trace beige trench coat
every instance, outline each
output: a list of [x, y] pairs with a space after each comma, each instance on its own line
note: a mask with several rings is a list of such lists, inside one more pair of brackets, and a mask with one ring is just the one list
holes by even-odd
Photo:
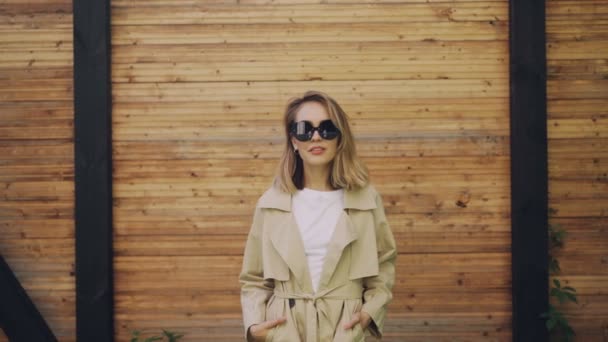
[[[241, 285], [241, 301], [245, 331], [252, 325], [268, 320], [286, 317], [287, 321], [269, 331], [266, 341], [291, 342], [357, 342], [362, 341], [370, 334], [381, 338], [387, 304], [392, 298], [395, 271], [396, 247], [393, 235], [387, 222], [381, 197], [372, 186], [354, 191], [344, 191], [344, 210], [339, 219], [328, 248], [321, 275], [318, 291], [314, 293], [301, 237], [291, 210], [291, 195], [272, 187], [261, 196], [256, 207], [252, 225], [246, 244], [241, 274], [239, 278]], [[346, 330], [341, 326], [351, 320], [352, 315], [361, 310], [368, 312], [373, 321], [364, 333], [358, 323], [353, 329]]]

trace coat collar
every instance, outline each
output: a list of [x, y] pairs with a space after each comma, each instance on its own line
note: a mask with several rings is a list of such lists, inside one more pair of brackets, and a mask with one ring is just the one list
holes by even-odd
[[[375, 197], [375, 189], [369, 184], [364, 187], [356, 190], [344, 190], [344, 208], [347, 209], [368, 210], [377, 208]], [[290, 212], [291, 210], [292, 196], [293, 195], [282, 191], [274, 186], [272, 186], [260, 197], [257, 206], [261, 208], [272, 208]]]

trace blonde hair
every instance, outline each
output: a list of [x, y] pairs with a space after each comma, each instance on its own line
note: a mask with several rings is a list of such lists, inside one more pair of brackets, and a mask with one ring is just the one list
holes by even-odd
[[348, 116], [335, 100], [325, 93], [319, 91], [309, 90], [300, 97], [291, 98], [286, 107], [283, 119], [284, 130], [286, 139], [284, 149], [279, 163], [274, 181], [274, 185], [285, 192], [292, 193], [304, 187], [304, 177], [303, 162], [299, 154], [295, 153], [290, 140], [290, 126], [295, 121], [296, 115], [303, 104], [307, 102], [318, 102], [325, 108], [331, 120], [341, 133], [338, 141], [336, 155], [332, 162], [331, 171], [329, 177], [329, 184], [335, 189], [343, 188], [349, 190], [365, 187], [369, 178], [367, 169], [357, 156], [354, 140], [348, 121]]

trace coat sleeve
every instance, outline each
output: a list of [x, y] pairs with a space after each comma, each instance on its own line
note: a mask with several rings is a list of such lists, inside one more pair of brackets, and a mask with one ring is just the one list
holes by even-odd
[[370, 277], [364, 278], [363, 283], [364, 288], [363, 297], [364, 303], [362, 309], [371, 316], [372, 320], [369, 326], [370, 333], [378, 338], [382, 337], [387, 304], [392, 300], [392, 290], [395, 279], [395, 263], [397, 254], [395, 241], [391, 230], [386, 218], [381, 196], [377, 193], [376, 198], [376, 209], [373, 210], [374, 215], [379, 268], [378, 275]]
[[265, 321], [265, 307], [268, 300], [273, 293], [274, 283], [271, 279], [265, 280], [263, 276], [262, 233], [262, 213], [260, 208], [256, 208], [254, 215], [253, 222], [247, 240], [244, 253], [242, 268], [239, 278], [241, 289], [241, 302], [245, 334], [250, 326]]

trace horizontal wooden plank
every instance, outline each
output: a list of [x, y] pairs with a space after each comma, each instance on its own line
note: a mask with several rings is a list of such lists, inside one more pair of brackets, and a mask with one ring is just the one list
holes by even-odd
[[568, 180], [560, 179], [550, 179], [549, 184], [549, 197], [553, 199], [573, 199], [577, 198], [584, 199], [590, 199], [594, 198], [600, 200], [608, 200], [608, 182], [602, 182], [602, 180], [608, 180], [606, 176], [599, 175], [594, 179], [577, 179], [573, 180], [569, 179]]
[[573, 118], [577, 117], [590, 118], [602, 115], [608, 115], [608, 98], [588, 99], [568, 99], [557, 98], [547, 101], [548, 113], [548, 117], [552, 119], [563, 118]]
[[[126, 141], [114, 141], [114, 160], [159, 160], [180, 159], [269, 159], [277, 162], [281, 152], [282, 143], [275, 139], [262, 141], [258, 140], [254, 141], [241, 139], [238, 145], [234, 144], [234, 140], [230, 142], [220, 141], [207, 142], [203, 141], [186, 141], [182, 140], [174, 141], [170, 144], [152, 139], [146, 142]], [[358, 145], [358, 153], [364, 158], [369, 157], [422, 157], [431, 158], [449, 156], [504, 156], [508, 154], [508, 146], [506, 142], [506, 137], [485, 137], [451, 138], [447, 137], [399, 139], [390, 139], [385, 141], [369, 140]], [[592, 145], [592, 141], [584, 141], [580, 143], [563, 146], [558, 144], [559, 140], [555, 142], [554, 153], [572, 155], [576, 160], [590, 155], [598, 158], [603, 155], [598, 150], [586, 152], [580, 149], [581, 145], [586, 146]]]
[[74, 175], [74, 168], [73, 164], [65, 164], [63, 161], [55, 159], [53, 164], [47, 164], [44, 169], [40, 169], [40, 165], [19, 164], [18, 162], [24, 159], [22, 155], [18, 160], [5, 160], [6, 165], [0, 164], [0, 183], [9, 184], [17, 182], [53, 181], [64, 181], [73, 179]]
[[579, 18], [579, 15], [586, 14], [608, 14], [607, 6], [608, 2], [605, 0], [560, 0], [558, 1], [552, 0], [549, 6], [546, 7], [547, 19], [561, 18], [561, 16]]
[[605, 222], [604, 218], [600, 217], [582, 217], [578, 218], [556, 217], [552, 215], [550, 217], [550, 224], [564, 228], [565, 230], [574, 234], [601, 234], [605, 233]]
[[[141, 179], [171, 176], [175, 178], [207, 177], [222, 176], [228, 177], [233, 176], [243, 177], [250, 176], [268, 176], [273, 174], [276, 168], [276, 162], [258, 159], [251, 160], [239, 159], [208, 159], [202, 160], [176, 159], [174, 160], [121, 160], [114, 163], [116, 181], [121, 184], [125, 179], [134, 178]], [[371, 175], [397, 174], [418, 175], [434, 175], [457, 174], [467, 175], [482, 174], [494, 174], [507, 173], [509, 166], [509, 156], [447, 156], [442, 158], [396, 157], [398, 158], [364, 157], [363, 161], [370, 170]], [[581, 167], [579, 163], [562, 163], [560, 167]]]
[[[28, 259], [45, 257], [50, 258], [65, 257], [74, 255], [74, 238], [30, 238], [8, 239], [3, 237], [0, 241], [0, 245], [4, 256], [11, 260], [17, 258], [28, 258]], [[14, 269], [15, 274], [21, 274], [21, 269]], [[59, 276], [54, 269], [50, 273], [56, 276]], [[67, 276], [70, 272], [59, 272]], [[44, 287], [50, 284], [39, 284]], [[25, 263], [18, 263], [25, 267]], [[27, 273], [27, 267], [23, 270]]]
[[7, 219], [12, 221], [18, 219], [30, 218], [35, 219], [73, 219], [73, 200], [55, 200], [51, 201], [45, 200], [31, 203], [27, 201], [9, 202], [5, 201], [0, 203], [0, 217]]
[[[473, 311], [483, 312], [510, 311], [511, 297], [510, 293], [485, 291], [478, 293], [467, 292], [455, 293], [449, 291], [439, 292], [425, 293], [399, 293], [391, 303], [391, 310], [425, 313], [437, 311], [439, 307], [444, 308], [443, 312], [458, 313], [469, 313]], [[134, 307], [139, 311], [162, 311], [167, 314], [182, 315], [186, 312], [205, 314], [221, 311], [222, 302], [236, 311], [240, 311], [239, 293], [201, 293], [192, 295], [184, 294], [176, 294], [172, 296], [152, 295], [116, 295], [117, 314], [124, 315], [130, 313]]]
[[51, 8], [48, 6], [41, 7], [37, 5], [39, 11], [45, 12], [27, 13], [29, 10], [24, 10], [24, 6], [17, 7], [13, 6], [6, 6], [3, 1], [3, 11], [0, 15], [0, 30], [5, 30], [10, 31], [23, 29], [50, 30], [73, 29], [73, 21], [71, 13], [64, 13], [62, 8]]
[[588, 43], [605, 40], [608, 35], [608, 30], [607, 25], [603, 25], [603, 28], [598, 28], [594, 30], [589, 30], [590, 25], [581, 25], [581, 23], [571, 22], [559, 23], [559, 25], [564, 26], [571, 25], [580, 27], [577, 29], [568, 29], [558, 30], [558, 27], [547, 27], [552, 31], [547, 31], [546, 36], [547, 43], [550, 43], [562, 41], [579, 41]]
[[605, 200], [598, 201], [597, 199], [555, 199], [549, 198], [549, 206], [555, 208], [558, 212], [557, 217], [577, 217], [600, 216], [606, 216], [608, 213], [608, 207]]
[[[420, 272], [419, 276], [432, 275], [441, 275], [445, 272], [467, 272], [474, 273], [497, 272], [510, 266], [510, 253], [506, 252], [499, 253], [444, 253], [440, 254], [430, 253], [408, 254], [399, 254], [396, 273], [400, 278], [399, 282], [407, 282], [406, 273], [411, 275]], [[212, 273], [234, 271], [239, 274], [243, 256], [117, 256], [115, 260], [116, 269], [122, 276], [127, 277], [135, 275], [152, 277], [161, 276], [160, 273], [170, 273], [180, 272], [185, 278], [188, 273], [203, 269], [210, 273], [205, 276], [212, 277]], [[153, 288], [164, 284], [150, 284]], [[121, 286], [129, 286], [126, 282]], [[406, 286], [400, 289], [405, 290]], [[449, 259], [446, 255], [450, 255]]]
[[9, 206], [8, 202], [31, 201], [55, 201], [59, 200], [66, 201], [74, 198], [73, 190], [74, 188], [73, 180], [64, 180], [62, 181], [45, 181], [23, 182], [8, 182], [0, 183], [0, 195], [5, 199], [4, 205]]
[[[9, 101], [13, 102], [28, 101], [71, 101], [72, 97], [73, 79], [64, 79], [40, 80], [6, 80], [0, 84], [0, 101]], [[3, 137], [10, 133], [8, 130], [0, 134]]]
[[564, 41], [552, 41], [547, 44], [547, 59], [550, 63], [552, 61], [557, 61], [565, 59], [579, 59], [583, 60], [590, 59], [601, 59], [606, 56], [601, 52], [604, 51], [608, 48], [608, 41], [604, 40], [596, 40], [591, 42], [587, 41], [573, 41], [568, 40]]
[[457, 64], [453, 62], [414, 61], [402, 60], [397, 62], [381, 61], [368, 61], [348, 64], [337, 59], [331, 62], [300, 62], [296, 61], [263, 63], [259, 62], [209, 64], [201, 67], [201, 63], [166, 63], [144, 64], [118, 65], [114, 68], [112, 79], [114, 83], [178, 82], [219, 82], [248, 80], [253, 81], [273, 81], [330, 80], [425, 79], [487, 79], [507, 81], [508, 73], [508, 66], [505, 62], [477, 63], [473, 61], [463, 64]]
[[39, 164], [47, 164], [50, 162], [61, 165], [72, 163], [73, 159], [73, 142], [59, 139], [43, 140], [37, 140], [34, 136], [27, 140], [0, 140], [0, 152], [3, 156], [0, 165], [7, 165], [3, 169], [9, 171], [11, 166], [26, 165], [33, 159], [37, 159]]
[[608, 89], [608, 80], [604, 79], [600, 80], [547, 80], [547, 96], [549, 101], [555, 99], [568, 99], [572, 98], [585, 99], [589, 99], [600, 98], [605, 99], [606, 90]]
[[[115, 256], [139, 256], [206, 255], [242, 255], [245, 245], [244, 235], [188, 235], [174, 236], [166, 234], [162, 235], [116, 236], [114, 242]], [[475, 252], [479, 253], [506, 252], [510, 250], [510, 232], [505, 230], [501, 232], [475, 231], [469, 231], [464, 227], [458, 230], [439, 233], [435, 232], [428, 233], [424, 232], [401, 232], [397, 229], [393, 229], [398, 251], [408, 254], [421, 253], [468, 253]]]
[[608, 118], [598, 117], [592, 117], [587, 119], [582, 118], [572, 119], [551, 119], [547, 120], [547, 134], [549, 139], [576, 138], [608, 138]]
[[[0, 123], [0, 128], [5, 129], [9, 129], [25, 131], [31, 128], [33, 130], [40, 129], [41, 127], [55, 129], [65, 129], [73, 127], [74, 123], [74, 118], [60, 119], [52, 119], [42, 118], [36, 121], [29, 119], [31, 120], [3, 120]], [[19, 136], [23, 134], [13, 134], [13, 136]]]
[[[503, 21], [482, 22], [437, 22], [431, 26], [423, 22], [379, 23], [321, 24], [243, 24], [167, 25], [126, 25], [112, 35], [112, 44], [119, 45], [176, 44], [239, 43], [299, 42], [301, 43], [341, 41], [359, 42], [364, 41], [388, 41], [397, 42], [431, 40], [449, 41], [454, 40], [479, 40], [490, 41], [507, 39], [507, 23]], [[54, 34], [47, 30], [44, 36], [50, 39], [63, 38], [58, 33]], [[0, 40], [0, 42], [16, 39], [14, 34], [7, 33], [7, 37]], [[21, 30], [25, 35], [30, 32]]]
[[[155, 83], [115, 84], [113, 88], [113, 98], [117, 103], [151, 101], [149, 102], [182, 101], [203, 97], [209, 100], [220, 101], [230, 100], [237, 96], [243, 99], [251, 100], [266, 97], [277, 97], [288, 98], [310, 89], [319, 89], [333, 94], [343, 102], [347, 102], [354, 97], [360, 97], [364, 96], [371, 101], [386, 99], [423, 98], [427, 99], [446, 98], [508, 98], [508, 88], [506, 83], [500, 82], [495, 84], [487, 80], [368, 80], [355, 82], [347, 81], [271, 82], [230, 82], [208, 83]], [[553, 84], [549, 83], [549, 88], [563, 94], [563, 90], [570, 89], [567, 84]], [[601, 87], [601, 82], [596, 81], [579, 91], [594, 89]]]
[[[18, 103], [12, 102], [0, 102], [0, 109], [3, 114], [3, 120], [0, 124], [18, 122], [27, 122], [31, 120], [48, 119], [73, 119], [73, 105], [72, 101], [50, 101], [46, 102], [32, 101], [23, 101]], [[6, 144], [0, 140], [0, 146]]]
[[[127, 123], [123, 124], [117, 123], [113, 126], [113, 135], [119, 140], [145, 140], [152, 136], [157, 139], [166, 140], [195, 139], [202, 137], [215, 140], [219, 139], [228, 140], [234, 137], [238, 138], [244, 136], [256, 140], [271, 136], [279, 136], [283, 134], [281, 125], [275, 120], [264, 121], [259, 120], [252, 124], [244, 122], [235, 123], [222, 121], [212, 122], [198, 122], [190, 121]], [[437, 135], [441, 132], [466, 136], [471, 135], [508, 135], [508, 117], [482, 119], [478, 118], [438, 121], [433, 118], [424, 118], [400, 120], [390, 119], [385, 120], [379, 119], [360, 119], [351, 121], [351, 127], [355, 136], [383, 136], [389, 138], [407, 136], [411, 134], [433, 134]], [[555, 129], [557, 137], [578, 137], [582, 134], [595, 137], [604, 137], [603, 127], [606, 120], [570, 120], [569, 125]], [[41, 128], [41, 134], [60, 131], [49, 126], [48, 130]], [[26, 132], [11, 135], [16, 138], [23, 138], [27, 136]], [[63, 138], [65, 134], [56, 133], [56, 137]], [[11, 131], [0, 127], [0, 135], [3, 130]], [[28, 131], [35, 129], [29, 126]]]
[[[284, 101], [260, 98], [252, 99], [244, 99], [238, 97], [229, 99], [216, 101], [205, 98], [198, 98], [188, 101], [138, 102], [133, 101], [114, 103], [113, 108], [113, 121], [117, 122], [160, 121], [185, 120], [195, 120], [199, 122], [214, 121], [222, 121], [226, 122], [245, 121], [252, 125], [252, 121], [263, 120], [275, 120], [276, 124], [280, 124], [285, 105]], [[454, 98], [444, 99], [436, 98], [432, 99], [414, 98], [384, 98], [354, 97], [344, 93], [334, 97], [340, 102], [343, 109], [354, 121], [360, 118], [397, 119], [422, 118], [450, 119], [455, 120], [465, 117], [470, 118], [495, 118], [508, 116], [508, 98]], [[569, 113], [588, 116], [594, 109], [598, 110], [603, 101], [598, 99], [595, 106], [587, 105], [580, 100], [559, 101], [554, 103], [553, 116]], [[60, 113], [48, 115], [55, 117]], [[36, 117], [33, 113], [28, 119]], [[603, 100], [607, 107], [608, 101]]]
[[[256, 44], [242, 43], [222, 44], [202, 44], [198, 45], [184, 44], [172, 45], [171, 49], [167, 49], [162, 45], [151, 45], [137, 46], [129, 45], [113, 46], [112, 53], [112, 61], [115, 66], [126, 64], [149, 63], [197, 63], [201, 66], [205, 66], [210, 63], [242, 62], [319, 61], [331, 61], [338, 58], [342, 60], [391, 60], [396, 58], [415, 61], [420, 60], [433, 61], [437, 60], [448, 61], [472, 60], [485, 62], [506, 60], [508, 52], [508, 47], [505, 41], [437, 41], [428, 40], [409, 42], [405, 44], [396, 44], [392, 42], [368, 41], [347, 42], [343, 41], [327, 42], [315, 42], [315, 50], [298, 43], [288, 42]], [[567, 47], [572, 43], [564, 42], [555, 45]], [[48, 51], [41, 47], [38, 51]]]
[[550, 187], [552, 182], [563, 180], [573, 181], [580, 180], [584, 182], [591, 181], [600, 181], [607, 176], [608, 162], [604, 159], [597, 159], [593, 160], [589, 159], [584, 159], [578, 160], [570, 159], [562, 161], [560, 160], [554, 159], [552, 165], [549, 166]]
[[30, 42], [26, 43], [22, 41], [17, 41], [3, 42], [2, 44], [3, 52], [7, 52], [28, 53], [35, 50], [40, 51], [55, 52], [62, 51], [65, 53], [71, 53], [73, 50], [72, 38], [68, 39], [61, 39], [45, 41], [40, 41]]
[[46, 28], [42, 29], [30, 28], [12, 28], [0, 27], [0, 45], [3, 46], [6, 44], [10, 46], [19, 45], [21, 50], [26, 46], [38, 46], [39, 43], [45, 42], [52, 42], [52, 44], [59, 45], [66, 41], [72, 41], [72, 34], [73, 30], [71, 25], [67, 24], [60, 28]]
[[[143, 205], [150, 205], [150, 208], [192, 208], [209, 201], [232, 201], [240, 197], [244, 200], [239, 203], [247, 202], [253, 203], [266, 188], [270, 186], [271, 176], [252, 176], [248, 175], [243, 177], [233, 176], [199, 177], [187, 179], [172, 178], [172, 177], [133, 181], [128, 179], [123, 182], [116, 182], [116, 205], [127, 209]], [[406, 199], [416, 201], [426, 201], [426, 196], [438, 194], [432, 190], [439, 186], [445, 189], [447, 197], [470, 197], [462, 201], [467, 202], [472, 198], [476, 200], [483, 200], [485, 195], [492, 196], [501, 195], [508, 191], [509, 185], [505, 174], [489, 174], [475, 175], [471, 174], [457, 175], [433, 175], [419, 176], [415, 175], [407, 176], [392, 174], [389, 176], [376, 176], [379, 182], [385, 178], [390, 178], [391, 182], [383, 183], [399, 190], [391, 191], [392, 198], [388, 198], [389, 193], [384, 193], [391, 205]], [[39, 200], [47, 198], [41, 196], [33, 198]], [[221, 184], [222, 179], [231, 181]], [[246, 189], [254, 189], [252, 192]], [[464, 202], [462, 207], [467, 206]]]
[[325, 1], [319, 0], [242, 0], [238, 1], [234, 0], [206, 0], [202, 2], [199, 0], [179, 0], [175, 1], [169, 0], [116, 0], [111, 3], [113, 8], [124, 7], [136, 8], [145, 7], [171, 6], [180, 7], [184, 6], [188, 7], [192, 6], [196, 7], [222, 5], [237, 5], [236, 8], [241, 5], [269, 5], [284, 6], [301, 5], [324, 4], [341, 4], [364, 3], [374, 4], [387, 3], [447, 3], [451, 4], [463, 2], [463, 3], [472, 2], [478, 3], [481, 6], [497, 2], [504, 2], [504, 0], [369, 0], [353, 2], [352, 0], [329, 0]]
[[0, 226], [2, 229], [2, 239], [17, 239], [19, 238], [26, 239], [30, 238], [35, 239], [49, 239], [60, 238], [58, 239], [74, 238], [74, 223], [73, 219], [21, 219], [17, 218], [15, 219], [3, 218], [0, 222]]
[[[251, 217], [253, 213], [253, 204], [250, 209], [236, 210], [225, 213], [206, 213], [204, 218], [199, 219], [195, 216], [170, 218], [165, 216], [161, 219], [149, 215], [136, 217], [124, 216], [117, 217], [114, 229], [117, 236], [132, 235], [165, 235], [168, 230], [173, 235], [195, 235], [204, 234], [208, 236], [227, 234], [247, 234], [251, 224]], [[401, 210], [397, 211], [389, 210], [387, 212], [389, 222], [393, 231], [410, 232], [448, 232], [452, 231], [493, 232], [510, 231], [509, 212], [505, 211], [496, 212], [490, 211], [473, 213], [465, 211], [439, 211], [431, 210], [416, 212], [408, 210]], [[217, 229], [217, 222], [221, 222], [221, 230]]]
[[3, 0], [2, 4], [3, 6], [3, 12], [10, 15], [19, 14], [47, 14], [51, 15], [55, 14], [68, 14], [72, 12], [72, 1], [68, 0], [32, 0], [25, 3], [18, 0]]
[[584, 139], [552, 139], [548, 141], [549, 155], [549, 166], [553, 162], [562, 162], [568, 160], [586, 160], [593, 163], [597, 163], [600, 159], [604, 159], [608, 157], [608, 151], [602, 146], [608, 146], [608, 140], [604, 138], [586, 138]]
[[133, 6], [125, 7], [118, 5], [113, 7], [112, 24], [116, 26], [133, 25], [235, 24], [256, 24], [347, 23], [368, 23], [461, 21], [494, 21], [507, 20], [507, 2], [496, 2], [488, 3], [483, 6], [473, 2], [457, 2], [450, 4], [396, 3], [378, 3], [368, 4], [358, 3], [338, 4], [332, 3], [314, 4], [295, 4], [288, 6], [241, 4], [237, 6], [231, 5], [219, 6], [221, 5], [188, 7], [164, 6], [153, 5], [148, 7]]
[[[415, 312], [407, 314], [396, 313], [390, 307], [385, 324], [385, 332], [382, 341], [401, 342], [405, 340], [429, 340], [442, 342], [453, 341], [468, 341], [489, 338], [498, 341], [510, 341], [510, 317], [508, 313], [497, 311], [482, 314], [468, 313], [433, 313]], [[202, 315], [195, 317], [188, 317], [178, 316], [172, 319], [163, 320], [165, 326], [170, 326], [174, 330], [180, 332], [188, 331], [183, 341], [234, 341], [243, 339], [242, 319], [233, 315]], [[130, 330], [143, 328], [145, 336], [151, 336], [158, 333], [158, 322], [143, 315], [134, 318], [127, 315], [121, 315], [122, 329], [118, 332], [120, 340], [126, 340], [130, 335]], [[377, 341], [373, 338], [366, 341]], [[456, 333], [459, 338], [454, 338]]]
[[579, 59], [562, 59], [558, 60], [548, 61], [547, 69], [548, 79], [555, 80], [600, 80], [604, 78], [604, 75], [608, 73], [608, 60], [604, 59], [587, 59], [583, 60]]

